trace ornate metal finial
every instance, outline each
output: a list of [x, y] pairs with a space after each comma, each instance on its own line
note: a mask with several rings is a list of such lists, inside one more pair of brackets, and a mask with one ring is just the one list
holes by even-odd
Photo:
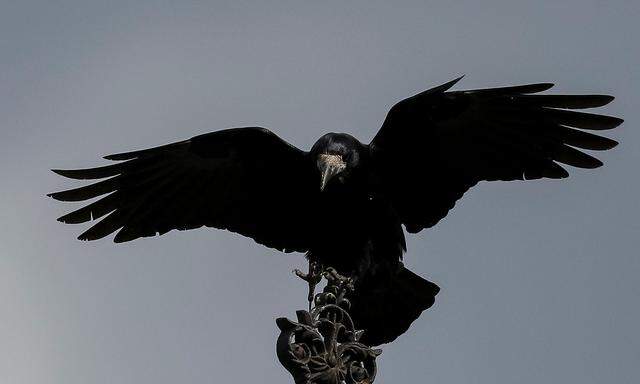
[[[356, 329], [349, 314], [350, 302], [345, 296], [354, 289], [351, 279], [341, 276], [333, 268], [327, 268], [320, 272], [318, 267], [311, 265], [309, 275], [296, 271], [297, 275], [309, 282], [310, 290], [314, 305], [310, 310], [300, 310], [296, 312], [297, 322], [284, 318], [277, 318], [276, 323], [281, 331], [276, 347], [278, 359], [293, 377], [296, 384], [364, 384], [373, 383], [376, 375], [376, 358], [382, 351], [358, 342], [363, 332]], [[323, 277], [328, 281], [324, 291], [313, 296], [313, 288]]]

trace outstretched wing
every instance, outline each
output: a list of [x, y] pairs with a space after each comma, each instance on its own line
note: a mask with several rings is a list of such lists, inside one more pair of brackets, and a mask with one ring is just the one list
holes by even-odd
[[524, 180], [544, 178], [565, 178], [569, 174], [559, 163], [581, 168], [595, 168], [603, 165], [599, 160], [577, 149], [606, 150], [614, 147], [618, 142], [582, 130], [610, 130], [623, 122], [619, 118], [570, 110], [604, 106], [614, 99], [609, 95], [538, 95], [554, 85], [545, 83], [500, 88], [447, 92], [460, 78], [401, 101], [390, 110], [380, 130], [371, 142], [372, 157], [381, 182], [381, 190], [391, 201], [409, 232], [416, 232], [434, 225], [445, 216], [459, 198], [471, 187], [483, 180]]
[[122, 162], [97, 168], [73, 170], [54, 170], [57, 174], [74, 179], [106, 179], [83, 187], [50, 194], [55, 199], [62, 201], [82, 201], [109, 194], [86, 206], [59, 218], [63, 223], [80, 223], [105, 217], [78, 237], [82, 240], [96, 240], [117, 231], [114, 242], [126, 242], [137, 238], [163, 234], [173, 229], [185, 230], [206, 226], [229, 230], [252, 238], [257, 242], [276, 249], [290, 251], [305, 251], [308, 246], [308, 235], [312, 233], [309, 210], [314, 207], [319, 188], [307, 163], [306, 153], [290, 145], [268, 130], [261, 128], [235, 128], [197, 136], [191, 139], [150, 149], [112, 155], [104, 158]]

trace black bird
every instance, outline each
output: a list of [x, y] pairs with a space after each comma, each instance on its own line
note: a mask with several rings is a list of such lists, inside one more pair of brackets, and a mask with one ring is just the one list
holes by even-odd
[[580, 168], [597, 168], [603, 163], [578, 149], [607, 150], [617, 145], [615, 141], [583, 130], [608, 130], [623, 123], [619, 118], [569, 110], [604, 106], [614, 99], [606, 95], [559, 95], [537, 94], [553, 87], [547, 83], [464, 91], [448, 91], [460, 78], [398, 102], [391, 108], [379, 132], [368, 145], [345, 133], [329, 133], [321, 137], [307, 153], [289, 144], [267, 129], [255, 127], [221, 130], [163, 146], [104, 157], [119, 162], [96, 168], [53, 171], [71, 179], [104, 179], [93, 184], [48, 195], [60, 201], [80, 201], [107, 195], [58, 219], [67, 224], [102, 219], [78, 237], [82, 240], [97, 240], [117, 231], [113, 241], [118, 243], [165, 233], [174, 229], [185, 230], [204, 226], [225, 229], [253, 238], [257, 243], [286, 252], [305, 252], [309, 260], [331, 267], [355, 280], [352, 311], [358, 327], [365, 330], [363, 341], [374, 345], [395, 340], [432, 303], [440, 288], [406, 269], [400, 261], [406, 248], [403, 228], [414, 234], [439, 222], [470, 187], [481, 181], [505, 180], [560, 179], [569, 176], [562, 164]]

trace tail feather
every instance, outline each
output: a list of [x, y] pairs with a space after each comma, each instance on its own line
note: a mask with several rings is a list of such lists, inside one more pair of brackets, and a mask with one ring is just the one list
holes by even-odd
[[402, 266], [395, 275], [388, 279], [370, 279], [358, 287], [352, 298], [351, 314], [357, 328], [365, 330], [361, 341], [370, 345], [376, 345], [390, 342], [394, 340], [400, 335], [407, 331], [412, 322], [417, 319], [424, 310], [429, 308], [434, 304], [435, 298], [440, 288], [435, 284], [424, 279]]

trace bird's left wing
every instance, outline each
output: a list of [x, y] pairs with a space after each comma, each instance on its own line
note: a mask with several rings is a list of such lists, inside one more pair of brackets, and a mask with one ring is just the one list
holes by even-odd
[[571, 110], [603, 106], [609, 103], [614, 97], [603, 95], [537, 95], [553, 86], [547, 83], [488, 89], [447, 92], [459, 79], [452, 81], [399, 102], [389, 112], [380, 130], [370, 144], [374, 168], [381, 191], [393, 205], [409, 232], [416, 232], [434, 225], [445, 216], [459, 198], [471, 187], [483, 180], [523, 180], [545, 178], [565, 178], [569, 174], [559, 163], [581, 168], [597, 168], [603, 163], [578, 149], [607, 150], [618, 144], [613, 140], [589, 133], [583, 130], [607, 130], [617, 126], [623, 121], [615, 117], [579, 112]]
[[118, 231], [113, 241], [120, 242], [165, 233], [173, 229], [185, 230], [206, 226], [229, 230], [252, 238], [257, 242], [276, 249], [288, 251], [307, 251], [313, 223], [308, 220], [319, 190], [318, 181], [313, 176], [304, 152], [287, 143], [268, 130], [261, 128], [234, 128], [197, 136], [191, 139], [150, 149], [112, 155], [104, 158], [121, 162], [101, 167], [75, 170], [54, 170], [57, 174], [74, 179], [105, 179], [93, 184], [48, 195], [60, 201], [81, 201], [107, 195], [58, 219], [65, 223], [80, 223], [104, 218], [78, 237], [82, 240], [96, 240]]

